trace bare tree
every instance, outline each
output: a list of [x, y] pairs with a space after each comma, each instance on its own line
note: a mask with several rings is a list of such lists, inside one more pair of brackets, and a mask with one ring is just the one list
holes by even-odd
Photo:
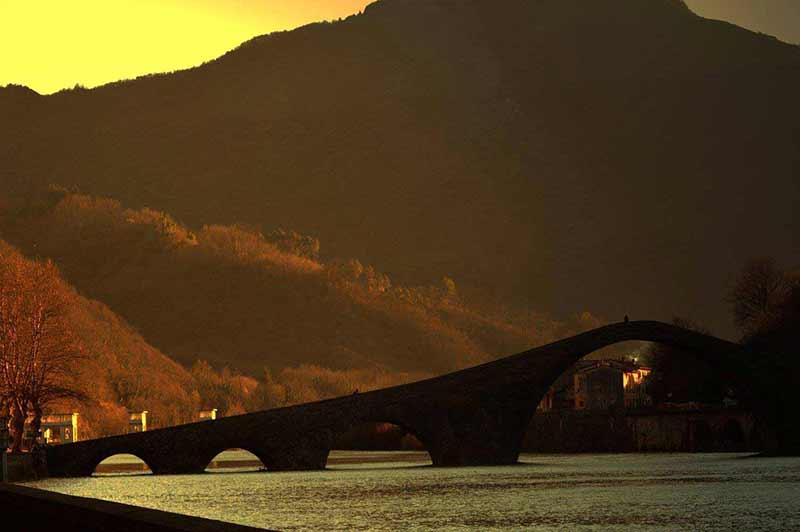
[[0, 388], [11, 413], [10, 428], [12, 436], [12, 452], [18, 452], [22, 449], [25, 420], [32, 413], [31, 431], [37, 434], [45, 407], [54, 401], [67, 398], [82, 399], [84, 395], [78, 391], [76, 375], [78, 363], [83, 357], [79, 344], [72, 335], [67, 320], [67, 310], [72, 295], [61, 282], [57, 269], [51, 262], [41, 264], [29, 261], [17, 255], [11, 255], [0, 259]]
[[751, 334], [769, 322], [782, 305], [790, 290], [790, 284], [784, 272], [779, 268], [772, 259], [752, 259], [742, 269], [734, 285], [728, 295], [728, 301], [731, 305], [735, 324], [746, 336]]

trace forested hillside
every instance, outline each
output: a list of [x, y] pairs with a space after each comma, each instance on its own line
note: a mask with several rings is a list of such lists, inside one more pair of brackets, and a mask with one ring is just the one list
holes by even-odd
[[[85, 439], [128, 432], [128, 411], [149, 410], [149, 427], [156, 428], [197, 421], [200, 409], [217, 408], [219, 416], [228, 416], [349, 394], [354, 390], [370, 390], [407, 382], [428, 375], [386, 371], [374, 368], [335, 370], [304, 363], [274, 371], [263, 368], [252, 376], [246, 376], [228, 366], [215, 368], [203, 360], [197, 360], [189, 367], [183, 367], [152, 346], [123, 319], [102, 303], [82, 296], [62, 278], [56, 269], [28, 258], [4, 241], [0, 239], [0, 298], [8, 298], [18, 287], [3, 285], [13, 277], [4, 274], [13, 269], [46, 277], [53, 292], [44, 297], [57, 296], [65, 305], [58, 307], [59, 317], [77, 355], [63, 359], [47, 386], [71, 390], [68, 395], [46, 402], [45, 412], [79, 412], [80, 438]], [[7, 373], [0, 374], [0, 416], [8, 415], [10, 387], [16, 384], [7, 381]], [[39, 354], [40, 359], [54, 364], [59, 354], [45, 349]], [[37, 297], [38, 284], [24, 289], [25, 298]], [[0, 348], [5, 350], [12, 339], [3, 335]], [[1, 310], [8, 310], [10, 301], [2, 300]], [[0, 359], [6, 360], [7, 352], [0, 350]], [[11, 318], [0, 312], [0, 321]]]
[[275, 373], [306, 364], [337, 370], [363, 370], [405, 375], [396, 379], [443, 373], [516, 352], [598, 324], [599, 320], [587, 313], [559, 322], [542, 313], [490, 309], [471, 303], [460, 295], [456, 283], [448, 277], [431, 286], [407, 287], [392, 282], [388, 276], [356, 259], [321, 261], [319, 240], [280, 228], [264, 233], [252, 227], [211, 225], [190, 229], [159, 211], [126, 209], [117, 201], [52, 189], [29, 202], [7, 201], [0, 227], [5, 236], [32, 256], [54, 259], [67, 279], [83, 293], [107, 304], [135, 327], [150, 342], [188, 368], [203, 359], [218, 369], [227, 366], [261, 379], [264, 367]]

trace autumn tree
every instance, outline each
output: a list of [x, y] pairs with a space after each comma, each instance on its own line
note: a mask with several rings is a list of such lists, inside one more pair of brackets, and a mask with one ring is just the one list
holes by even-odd
[[320, 243], [319, 239], [307, 235], [303, 235], [295, 231], [289, 231], [279, 228], [266, 235], [266, 240], [272, 243], [281, 251], [314, 260], [318, 260], [320, 251]]
[[728, 301], [731, 305], [735, 325], [746, 335], [752, 335], [776, 318], [790, 291], [790, 283], [786, 274], [775, 264], [774, 259], [754, 259], [745, 264], [728, 295]]
[[193, 365], [191, 372], [203, 408], [217, 408], [221, 416], [237, 415], [261, 409], [256, 397], [259, 384], [257, 380], [232, 371], [225, 366], [219, 373], [206, 361], [200, 360]]
[[35, 435], [40, 427], [44, 409], [53, 402], [65, 398], [82, 399], [75, 377], [78, 363], [82, 356], [80, 346], [74, 338], [66, 320], [66, 315], [71, 295], [62, 284], [56, 267], [50, 262], [42, 264], [26, 260], [17, 254], [3, 253], [0, 257], [0, 386], [3, 400], [8, 406], [11, 417], [9, 426], [12, 436], [12, 451], [18, 452], [22, 449], [25, 419], [31, 414], [31, 429]]

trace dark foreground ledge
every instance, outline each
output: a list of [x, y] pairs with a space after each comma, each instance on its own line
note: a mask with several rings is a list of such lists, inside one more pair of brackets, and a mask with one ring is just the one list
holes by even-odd
[[55, 530], [70, 532], [251, 532], [264, 530], [202, 518], [188, 516], [95, 499], [71, 496], [17, 485], [0, 483], [0, 506], [4, 531], [51, 532]]

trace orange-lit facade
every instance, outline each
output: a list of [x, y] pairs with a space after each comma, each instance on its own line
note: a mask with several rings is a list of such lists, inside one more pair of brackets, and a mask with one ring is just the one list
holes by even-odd
[[133, 412], [129, 412], [129, 424], [128, 433], [143, 432], [147, 431], [148, 411], [144, 410], [145, 411]]
[[640, 366], [628, 371], [622, 373], [623, 381], [625, 408], [638, 408], [652, 405], [652, 398], [647, 392], [647, 381], [652, 371], [650, 368]]
[[[44, 415], [41, 419], [41, 435], [43, 443], [54, 445], [79, 441], [78, 421], [79, 413], [75, 412], [71, 413], [57, 413]], [[38, 436], [31, 433], [30, 429], [31, 417], [26, 420], [25, 427], [25, 439], [30, 446]]]
[[218, 408], [211, 408], [213, 409], [201, 410], [198, 414], [198, 419], [201, 421], [213, 420], [217, 419]]

